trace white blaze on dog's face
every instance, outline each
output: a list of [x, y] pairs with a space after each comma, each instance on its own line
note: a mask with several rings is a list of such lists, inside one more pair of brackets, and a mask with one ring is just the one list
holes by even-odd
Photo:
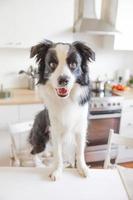
[[[39, 78], [39, 84], [44, 85], [49, 84], [57, 95], [58, 97], [63, 98], [67, 98], [71, 92], [72, 88], [74, 87], [75, 83], [80, 84], [78, 85], [88, 87], [89, 85], [89, 75], [87, 62], [93, 60], [95, 60], [95, 53], [87, 46], [81, 42], [75, 42], [71, 44], [65, 43], [54, 43], [50, 41], [46, 40], [45, 41], [31, 48], [31, 57], [32, 57], [36, 56], [36, 60], [38, 64]], [[83, 104], [84, 102], [82, 97], [80, 103]], [[85, 100], [87, 101], [88, 96]]]
[[[49, 81], [51, 84], [56, 93], [59, 97], [68, 97], [73, 86], [76, 80], [76, 78], [70, 69], [70, 65], [73, 63], [69, 64], [68, 65], [67, 60], [70, 49], [70, 46], [67, 44], [57, 44], [53, 49], [53, 51], [55, 54], [57, 60], [56, 67], [54, 71], [51, 75], [49, 79]], [[50, 63], [51, 67], [55, 65], [55, 63], [51, 63], [53, 62]]]

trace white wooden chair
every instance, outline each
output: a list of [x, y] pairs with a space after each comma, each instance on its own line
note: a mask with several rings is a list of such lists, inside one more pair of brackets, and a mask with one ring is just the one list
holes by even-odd
[[[33, 155], [30, 154], [32, 148], [28, 141], [28, 136], [33, 124], [33, 121], [27, 121], [29, 122], [24, 122], [12, 124], [9, 125], [9, 132], [11, 141], [10, 150], [10, 166], [14, 166], [35, 167], [43, 167], [48, 166], [51, 164], [53, 157], [52, 159], [51, 147], [47, 146], [47, 150], [46, 151], [39, 154]], [[44, 163], [45, 160], [45, 165]]]
[[22, 165], [21, 161], [23, 155], [24, 157], [24, 154], [29, 156], [30, 154], [30, 147], [28, 143], [28, 137], [29, 131], [30, 131], [33, 124], [33, 121], [27, 121], [29, 122], [24, 122], [20, 123], [12, 124], [9, 125], [9, 132], [11, 141], [10, 148], [10, 165], [13, 166], [20, 166]]
[[[52, 153], [52, 149], [51, 145], [47, 144], [47, 149], [43, 152], [39, 154], [33, 155], [30, 154], [32, 148], [28, 142], [28, 136], [33, 124], [33, 121], [27, 121], [29, 122], [25, 122], [12, 124], [9, 125], [9, 132], [11, 140], [10, 151], [10, 166], [26, 166], [43, 167], [51, 165], [53, 158]], [[67, 167], [75, 167], [75, 163], [73, 152], [72, 150], [71, 154], [72, 154], [69, 159], [71, 160], [67, 161], [64, 161], [64, 166]]]
[[[110, 168], [115, 167], [118, 161], [119, 154], [119, 150], [120, 146], [124, 146], [129, 148], [133, 148], [133, 138], [130, 138], [125, 136], [119, 135], [121, 134], [114, 133], [114, 130], [110, 129], [109, 135], [108, 142], [107, 154], [104, 162], [104, 168], [107, 169], [105, 168]], [[115, 160], [115, 164], [112, 165], [110, 159], [111, 161], [111, 148], [113, 144], [114, 146], [114, 144], [118, 146], [118, 150], [117, 155]]]

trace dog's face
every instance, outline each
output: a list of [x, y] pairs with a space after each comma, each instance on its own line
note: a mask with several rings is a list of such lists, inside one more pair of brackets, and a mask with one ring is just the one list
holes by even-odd
[[64, 98], [68, 97], [75, 83], [77, 83], [81, 85], [88, 85], [89, 82], [88, 71], [87, 61], [94, 60], [95, 60], [95, 55], [93, 51], [88, 47], [82, 43], [80, 42], [75, 42], [71, 44], [65, 43], [53, 43], [47, 40], [31, 48], [31, 57], [37, 56], [36, 57], [36, 59], [39, 65], [39, 83], [42, 84], [46, 84], [48, 80], [50, 85], [51, 85], [58, 97]]

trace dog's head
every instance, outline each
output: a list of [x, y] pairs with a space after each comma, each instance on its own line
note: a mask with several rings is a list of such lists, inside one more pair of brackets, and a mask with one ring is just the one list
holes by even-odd
[[36, 57], [36, 61], [38, 62], [39, 66], [39, 79], [38, 83], [41, 84], [46, 84], [47, 82], [48, 81], [59, 97], [68, 97], [75, 83], [77, 83], [81, 85], [88, 85], [89, 83], [88, 69], [87, 62], [93, 60], [95, 60], [95, 53], [87, 46], [81, 42], [75, 42], [71, 44], [65, 43], [54, 43], [50, 41], [46, 40], [45, 41], [31, 48], [31, 57], [37, 56]]

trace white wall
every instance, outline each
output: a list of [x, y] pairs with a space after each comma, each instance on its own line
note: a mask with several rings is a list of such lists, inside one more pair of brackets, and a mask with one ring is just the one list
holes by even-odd
[[11, 71], [13, 72], [14, 70], [15, 72], [22, 68], [25, 69], [27, 65], [27, 62], [29, 58], [29, 50], [27, 49], [21, 49], [17, 48], [19, 49], [11, 48], [12, 49], [8, 48], [4, 48], [6, 49], [0, 49], [0, 73], [4, 74]]
[[[20, 85], [19, 81], [20, 77], [18, 74], [19, 70], [23, 69], [23, 70], [28, 68], [29, 64], [29, 49], [5, 48], [1, 48], [0, 51], [0, 84], [2, 83], [4, 87], [19, 87]], [[24, 87], [28, 84], [27, 83], [23, 85], [25, 86]]]
[[105, 77], [105, 74], [107, 74], [109, 78], [116, 77], [117, 73], [118, 75], [122, 75], [126, 73], [127, 69], [133, 74], [133, 51], [119, 51], [107, 50], [102, 50], [98, 49], [100, 50], [96, 50], [96, 61], [90, 65], [90, 71], [92, 80], [93, 79], [97, 78], [97, 76]]

